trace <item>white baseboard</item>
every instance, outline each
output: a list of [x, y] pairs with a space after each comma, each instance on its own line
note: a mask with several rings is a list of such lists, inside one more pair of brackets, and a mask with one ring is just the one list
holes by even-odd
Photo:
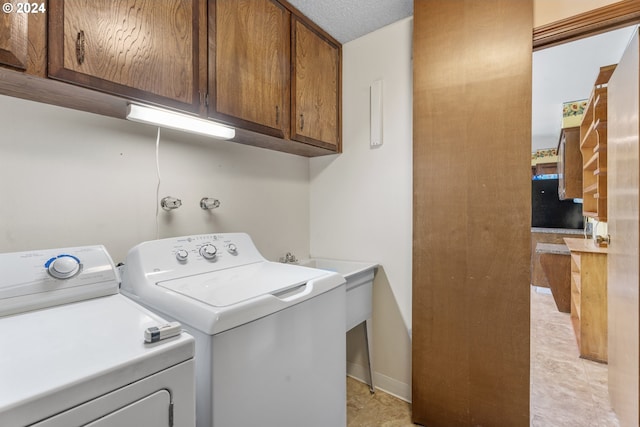
[[[380, 373], [374, 371], [374, 382], [376, 389], [379, 389], [384, 392], [394, 396], [411, 404], [411, 388], [409, 384], [404, 383]], [[367, 367], [351, 362], [347, 362], [347, 375], [357, 380], [367, 384], [369, 376]]]

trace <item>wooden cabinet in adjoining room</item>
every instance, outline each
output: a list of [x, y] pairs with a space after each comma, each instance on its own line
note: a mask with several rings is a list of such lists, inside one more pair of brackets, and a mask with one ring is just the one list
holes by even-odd
[[189, 111], [196, 111], [200, 108], [199, 89], [199, 57], [198, 46], [199, 0], [164, 0], [160, 2], [135, 0], [49, 0], [49, 77], [133, 99], [140, 100]]
[[26, 72], [30, 74], [44, 77], [46, 73], [46, 8], [45, 3], [32, 3], [18, 2], [14, 0], [2, 2], [13, 11], [8, 13], [4, 11], [0, 14], [0, 65]]
[[580, 356], [587, 359], [602, 362], [607, 362], [608, 358], [607, 270], [607, 248], [596, 247], [591, 239], [564, 238], [565, 242], [571, 253], [571, 319], [575, 334]]
[[302, 21], [294, 17], [292, 21], [292, 130], [292, 139], [307, 143], [341, 151], [341, 124], [340, 120], [341, 98], [341, 51], [339, 46]]
[[583, 172], [582, 167], [583, 163], [580, 148], [580, 127], [562, 128], [558, 148], [558, 156], [557, 169], [559, 181], [558, 195], [561, 200], [582, 198], [582, 178]]
[[275, 0], [210, 0], [209, 5], [209, 115], [244, 128], [283, 138], [288, 135], [289, 119], [290, 33], [290, 12]]
[[558, 167], [557, 162], [550, 162], [546, 163], [539, 163], [532, 167], [532, 177], [538, 175], [558, 174]]
[[601, 67], [588, 102], [580, 128], [580, 135], [581, 141], [580, 146], [583, 162], [583, 215], [601, 221], [607, 221], [607, 106], [607, 84], [616, 67], [616, 64], [607, 66]]

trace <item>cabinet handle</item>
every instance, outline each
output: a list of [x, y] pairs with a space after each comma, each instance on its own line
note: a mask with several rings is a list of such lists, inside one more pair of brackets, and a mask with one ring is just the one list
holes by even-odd
[[279, 125], [279, 115], [280, 117], [279, 110], [279, 106], [277, 105], [275, 106], [276, 112], [276, 125]]
[[302, 114], [300, 114], [300, 130], [302, 131], [304, 128], [304, 115]]
[[77, 33], [76, 44], [76, 54], [77, 60], [79, 65], [82, 65], [85, 59], [85, 35], [83, 30], [81, 30]]

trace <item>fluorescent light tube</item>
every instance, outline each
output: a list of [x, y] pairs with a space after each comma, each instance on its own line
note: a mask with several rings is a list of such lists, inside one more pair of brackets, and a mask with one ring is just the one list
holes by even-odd
[[169, 128], [209, 136], [220, 139], [232, 139], [235, 135], [235, 129], [214, 122], [183, 114], [170, 111], [133, 104], [128, 104], [127, 112], [126, 116], [127, 120], [150, 124], [165, 128]]

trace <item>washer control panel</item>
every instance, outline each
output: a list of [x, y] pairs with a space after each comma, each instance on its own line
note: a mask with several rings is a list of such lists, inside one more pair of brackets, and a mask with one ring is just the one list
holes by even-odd
[[249, 264], [257, 262], [266, 261], [259, 252], [250, 237], [244, 233], [222, 233], [185, 236], [148, 241], [140, 244], [130, 250], [125, 263], [125, 271], [123, 279], [123, 289], [127, 288], [129, 282], [128, 278], [135, 276], [139, 281], [143, 277], [153, 282], [167, 280]]
[[146, 249], [153, 246], [161, 250], [163, 245], [172, 251], [178, 263], [183, 264], [200, 261], [218, 262], [220, 260], [224, 261], [228, 256], [237, 257], [240, 253], [238, 246], [235, 242], [243, 246], [255, 249], [252, 242], [242, 244], [243, 236], [239, 233], [240, 235], [234, 239], [233, 235], [227, 234], [201, 235], [175, 238], [149, 242], [145, 242]]
[[12, 314], [118, 293], [119, 278], [112, 260], [103, 246], [86, 246], [81, 247], [39, 250], [0, 254], [0, 269], [3, 273], [3, 277], [0, 281], [0, 316]]

